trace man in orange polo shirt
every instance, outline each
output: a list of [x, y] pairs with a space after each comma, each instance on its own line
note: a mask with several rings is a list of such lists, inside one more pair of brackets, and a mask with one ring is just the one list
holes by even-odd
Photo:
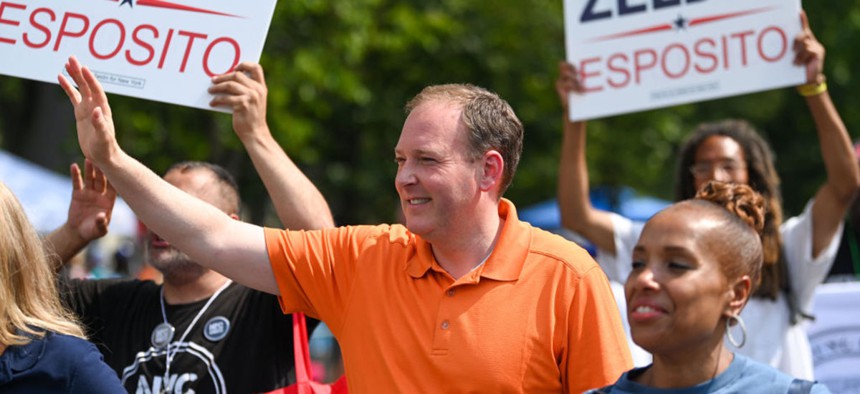
[[522, 147], [522, 125], [506, 102], [491, 92], [469, 85], [429, 86], [407, 105], [408, 115], [395, 150], [398, 172], [395, 180], [407, 225], [343, 227], [331, 230], [295, 232], [263, 228], [222, 218], [216, 211], [172, 188], [118, 147], [106, 98], [96, 78], [71, 58], [66, 69], [81, 89], [76, 91], [63, 77], [59, 77], [76, 110], [79, 141], [86, 157], [95, 162], [148, 226], [196, 260], [247, 286], [280, 295], [284, 312], [303, 311], [326, 322], [341, 343], [350, 390], [357, 392], [479, 391], [484, 392], [578, 392], [610, 383], [632, 366], [616, 305], [604, 274], [582, 248], [518, 220], [513, 204], [501, 197], [512, 181]]

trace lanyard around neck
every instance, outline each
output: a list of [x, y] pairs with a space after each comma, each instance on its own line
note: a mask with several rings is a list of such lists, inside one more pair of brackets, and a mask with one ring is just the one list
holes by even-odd
[[[168, 383], [170, 374], [170, 365], [173, 358], [188, 335], [201, 317], [208, 309], [214, 301], [232, 282], [229, 278], [208, 300], [191, 322], [183, 334], [177, 342], [168, 341], [165, 351], [166, 355], [165, 372], [164, 381]], [[164, 296], [164, 288], [162, 285], [160, 296], [161, 309], [164, 325], [172, 329], [172, 325], [168, 322], [166, 314]]]

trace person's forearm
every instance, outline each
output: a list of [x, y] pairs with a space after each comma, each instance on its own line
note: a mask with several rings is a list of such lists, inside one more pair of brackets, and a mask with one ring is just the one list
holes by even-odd
[[562, 225], [584, 237], [599, 248], [611, 254], [615, 254], [614, 231], [609, 213], [594, 208], [591, 204], [589, 193], [589, 181], [585, 150], [586, 150], [586, 122], [572, 122], [564, 118], [562, 150], [559, 168], [558, 193], [558, 202], [561, 215]]
[[118, 192], [147, 227], [187, 253], [194, 249], [196, 243], [189, 240], [200, 238], [200, 230], [216, 228], [231, 220], [213, 206], [193, 197], [171, 185], [135, 159], [119, 150], [107, 160], [95, 164], [101, 169]]
[[806, 97], [806, 101], [816, 125], [820, 146], [827, 174], [827, 183], [832, 189], [838, 198], [848, 205], [853, 198], [860, 183], [860, 172], [849, 135], [845, 126], [827, 91], [818, 95]]
[[335, 227], [330, 209], [325, 199], [316, 187], [294, 163], [266, 129], [251, 134], [242, 141], [251, 158], [254, 165], [272, 199], [279, 218], [287, 229], [318, 229]]
[[49, 260], [55, 269], [59, 270], [88, 245], [89, 242], [81, 237], [75, 230], [71, 228], [65, 223], [53, 231], [43, 239], [43, 244]]
[[70, 57], [65, 69], [77, 85], [77, 88], [62, 74], [58, 75], [58, 81], [75, 109], [78, 140], [85, 157], [95, 164], [137, 215], [151, 230], [191, 257], [197, 263], [214, 270], [246, 286], [274, 294], [279, 292], [269, 260], [262, 228], [235, 220], [217, 208], [180, 190], [167, 182], [122, 150], [117, 142], [108, 99], [95, 75], [79, 63], [76, 58]]
[[805, 97], [816, 125], [821, 150], [827, 174], [827, 182], [818, 190], [813, 208], [812, 255], [815, 259], [832, 242], [833, 238], [837, 236], [839, 227], [847, 211], [860, 184], [860, 172], [847, 131], [827, 92], [816, 95]]
[[584, 122], [572, 122], [566, 119], [563, 122], [563, 132], [561, 154], [558, 177], [558, 194], [562, 225], [574, 231], [580, 231], [590, 205], [588, 198], [589, 190], [589, 183], [585, 153], [585, 146], [586, 142]]
[[261, 228], [233, 219], [218, 208], [188, 194], [168, 183], [135, 159], [120, 151], [105, 161], [97, 163], [113, 186], [144, 224], [152, 231], [205, 267], [212, 269], [246, 286], [274, 294], [279, 292], [266, 253], [265, 241]]

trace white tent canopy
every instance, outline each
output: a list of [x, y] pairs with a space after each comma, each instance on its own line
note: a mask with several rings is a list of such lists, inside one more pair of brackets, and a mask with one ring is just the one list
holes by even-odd
[[[0, 179], [16, 196], [22, 204], [27, 215], [34, 227], [41, 233], [49, 232], [63, 224], [66, 220], [70, 201], [72, 188], [70, 178], [55, 173], [4, 151], [0, 150]], [[109, 233], [116, 236], [134, 237], [137, 232], [137, 220], [135, 215], [124, 201], [117, 199], [112, 216]]]

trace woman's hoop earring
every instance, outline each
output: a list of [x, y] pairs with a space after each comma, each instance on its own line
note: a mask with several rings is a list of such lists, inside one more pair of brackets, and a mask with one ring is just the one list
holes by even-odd
[[[739, 348], [743, 347], [746, 341], [747, 335], [746, 328], [743, 319], [738, 315], [731, 315], [726, 320], [726, 335], [729, 341], [734, 347]], [[740, 328], [741, 329], [742, 337], [741, 341], [739, 342], [732, 336], [731, 329], [731, 324], [730, 324], [732, 320], [735, 320]]]

